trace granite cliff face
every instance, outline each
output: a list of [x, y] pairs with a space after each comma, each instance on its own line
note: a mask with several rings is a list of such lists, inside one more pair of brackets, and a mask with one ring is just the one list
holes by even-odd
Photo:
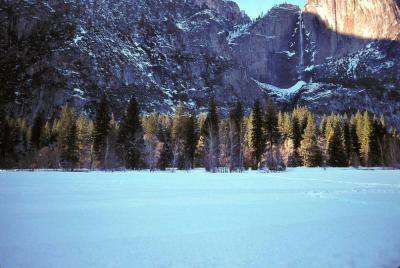
[[394, 39], [399, 38], [400, 14], [399, 1], [395, 0], [382, 0], [378, 1], [370, 0], [309, 0], [305, 8], [305, 12], [317, 15], [330, 29], [339, 34], [358, 37], [365, 39]]
[[303, 14], [304, 22], [304, 29], [309, 39], [309, 51], [305, 73], [307, 81], [317, 82], [319, 86], [317, 90], [310, 83], [295, 97], [299, 104], [306, 104], [324, 110], [323, 105], [328, 105], [333, 110], [339, 111], [344, 110], [353, 111], [357, 109], [364, 109], [383, 114], [393, 123], [399, 126], [400, 112], [399, 108], [400, 90], [400, 2], [396, 0], [368, 1], [319, 0], [310, 0], [306, 6]]
[[233, 56], [237, 63], [245, 67], [248, 74], [252, 78], [260, 82], [272, 84], [279, 87], [290, 87], [298, 81], [299, 75], [298, 69], [293, 67], [299, 65], [300, 46], [298, 40], [300, 8], [296, 6], [284, 4], [273, 8], [263, 17], [251, 24], [243, 26], [242, 32], [232, 36], [230, 40], [230, 44], [233, 51]]
[[320, 63], [324, 62], [326, 57], [335, 56], [343, 56], [349, 53], [354, 52], [368, 44], [369, 42], [377, 40], [395, 40], [400, 41], [400, 9], [398, 0], [321, 0], [309, 0], [304, 11], [305, 25], [317, 47], [318, 52], [316, 56], [316, 62]]
[[70, 102], [78, 108], [91, 112], [94, 104], [102, 94], [107, 94], [112, 102], [115, 115], [120, 116], [123, 107], [131, 96], [136, 96], [146, 111], [169, 112], [178, 100], [184, 100], [189, 107], [201, 111], [206, 105], [210, 96], [215, 96], [224, 114], [232, 103], [239, 99], [249, 108], [257, 98], [265, 101], [272, 96], [281, 107], [288, 108], [298, 104], [307, 105], [316, 112], [368, 110], [384, 113], [394, 123], [400, 123], [400, 62], [399, 35], [400, 29], [399, 0], [309, 0], [304, 10], [292, 5], [284, 4], [275, 7], [264, 16], [252, 22], [233, 1], [217, 0], [191, 0], [179, 1], [159, 0], [65, 1], [4, 0], [0, 5], [0, 71], [0, 104], [11, 115], [31, 115], [42, 109], [50, 117], [58, 113], [60, 105]]

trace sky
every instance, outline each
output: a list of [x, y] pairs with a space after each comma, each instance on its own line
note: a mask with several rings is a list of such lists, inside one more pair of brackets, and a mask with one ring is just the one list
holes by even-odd
[[262, 13], [265, 13], [275, 5], [278, 4], [285, 2], [298, 5], [302, 8], [305, 4], [305, 0], [233, 0], [238, 3], [241, 9], [241, 10], [245, 10], [246, 14], [252, 18], [255, 18]]

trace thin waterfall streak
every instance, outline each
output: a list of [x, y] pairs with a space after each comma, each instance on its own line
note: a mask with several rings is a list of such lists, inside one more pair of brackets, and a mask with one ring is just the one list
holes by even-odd
[[300, 50], [300, 66], [299, 64], [300, 79], [303, 80], [304, 66], [304, 36], [303, 29], [304, 25], [302, 12], [300, 12], [299, 21], [299, 32]]

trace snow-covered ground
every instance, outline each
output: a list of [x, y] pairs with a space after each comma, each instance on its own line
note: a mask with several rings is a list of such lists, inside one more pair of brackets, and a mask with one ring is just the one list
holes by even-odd
[[272, 174], [253, 172], [241, 174], [208, 174], [203, 171], [168, 173], [129, 172], [123, 173], [0, 172], [0, 268], [21, 267], [25, 268], [118, 267], [285, 267], [400, 267], [400, 171], [333, 169], [291, 169], [286, 173]]

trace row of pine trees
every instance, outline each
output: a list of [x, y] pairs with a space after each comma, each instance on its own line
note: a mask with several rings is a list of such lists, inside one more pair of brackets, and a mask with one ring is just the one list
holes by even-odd
[[317, 120], [315, 115], [305, 107], [298, 107], [289, 113], [276, 110], [271, 100], [265, 108], [258, 100], [253, 107], [251, 113], [248, 117], [239, 101], [225, 118], [221, 117], [214, 99], [210, 101], [208, 111], [199, 115], [189, 111], [182, 102], [178, 102], [174, 115], [155, 113], [143, 115], [135, 98], [131, 99], [122, 119], [117, 121], [111, 112], [107, 98], [103, 97], [97, 108], [94, 120], [89, 119], [83, 111], [79, 116], [74, 108], [67, 104], [62, 108], [59, 118], [52, 120], [45, 120], [42, 113], [37, 113], [32, 124], [28, 125], [24, 118], [11, 118], [0, 115], [0, 168], [40, 169], [98, 169], [105, 170], [126, 169], [137, 170], [144, 169], [157, 170], [176, 169], [187, 170], [202, 166], [212, 172], [224, 171], [239, 172], [250, 168], [254, 169], [283, 170], [287, 167], [319, 167], [324, 166], [339, 167], [358, 166], [377, 167], [399, 167], [400, 159], [400, 138], [395, 128], [388, 128], [383, 117], [379, 118], [366, 112], [349, 116], [336, 114], [325, 115]]

